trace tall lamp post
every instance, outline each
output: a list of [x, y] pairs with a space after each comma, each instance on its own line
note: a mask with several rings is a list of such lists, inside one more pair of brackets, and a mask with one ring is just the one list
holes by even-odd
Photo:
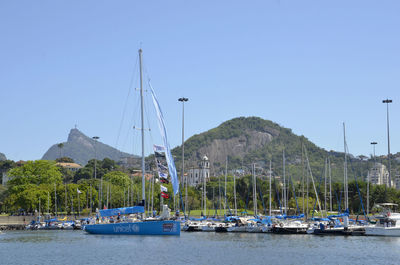
[[182, 161], [181, 178], [180, 182], [181, 184], [183, 180], [184, 181], [183, 186], [185, 186], [185, 205], [183, 211], [184, 209], [184, 216], [186, 216], [186, 210], [188, 206], [188, 197], [187, 199], [188, 193], [188, 180], [184, 178], [184, 103], [188, 101], [190, 99], [183, 97], [182, 97], [177, 100], [181, 102], [182, 102]]
[[[372, 174], [368, 174], [367, 185], [367, 216], [368, 218], [369, 210], [369, 198], [370, 182], [370, 175]], [[373, 149], [374, 165], [374, 169], [375, 173], [374, 174], [376, 173], [376, 163], [375, 148], [375, 144], [376, 146], [377, 142], [371, 142], [371, 145], [373, 145]]]
[[382, 103], [386, 103], [387, 107], [387, 129], [388, 147], [388, 165], [389, 177], [388, 181], [389, 183], [389, 187], [391, 187], [391, 169], [390, 152], [390, 145], [389, 128], [389, 103], [392, 103], [392, 100], [390, 99], [385, 99], [387, 100], [383, 100]]
[[[95, 142], [94, 147], [95, 152], [94, 171], [94, 179], [98, 178], [97, 177], [97, 149], [96, 151], [97, 144], [97, 140], [101, 137], [95, 136], [91, 138], [94, 139]], [[98, 206], [100, 210], [101, 208], [100, 195], [101, 191], [101, 187], [100, 185], [98, 197], [99, 199]], [[102, 183], [101, 184], [102, 186]]]

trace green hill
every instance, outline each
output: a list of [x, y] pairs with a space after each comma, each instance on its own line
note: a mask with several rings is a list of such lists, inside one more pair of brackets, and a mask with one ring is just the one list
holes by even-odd
[[[292, 176], [297, 180], [301, 179], [303, 172], [303, 162], [305, 166], [305, 152], [302, 156], [302, 143], [307, 151], [311, 168], [314, 176], [319, 178], [323, 173], [326, 158], [329, 157], [331, 161], [332, 174], [332, 178], [337, 181], [343, 180], [343, 168], [344, 154], [339, 152], [325, 150], [315, 145], [304, 136], [299, 136], [293, 133], [291, 129], [285, 128], [273, 122], [256, 117], [240, 117], [224, 122], [219, 126], [206, 132], [192, 136], [185, 143], [185, 167], [195, 166], [205, 154], [208, 157], [212, 165], [212, 172], [217, 175], [224, 171], [226, 158], [228, 158], [228, 168], [230, 172], [243, 168], [248, 174], [252, 163], [256, 163], [258, 167], [263, 169], [265, 175], [269, 166], [269, 162], [271, 159], [274, 174], [280, 176], [283, 172], [283, 152], [285, 152], [286, 166], [286, 174]], [[368, 166], [367, 162], [353, 157], [349, 163], [349, 180], [356, 174], [365, 176], [367, 171]], [[180, 169], [181, 159], [181, 145], [173, 149], [173, 153], [176, 158], [177, 169]]]

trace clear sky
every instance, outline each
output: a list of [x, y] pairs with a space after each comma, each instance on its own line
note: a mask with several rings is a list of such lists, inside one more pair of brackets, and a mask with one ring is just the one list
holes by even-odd
[[[137, 92], [128, 93], [137, 58], [137, 50], [142, 46], [146, 70], [163, 108], [172, 148], [181, 143], [181, 104], [176, 100], [183, 96], [190, 98], [185, 107], [185, 138], [212, 128], [229, 119], [240, 116], [255, 116], [274, 121], [300, 135], [304, 135], [319, 146], [328, 150], [343, 150], [342, 122], [346, 123], [347, 142], [351, 153], [368, 155], [372, 153], [371, 141], [377, 141], [377, 154], [387, 154], [386, 121], [386, 107], [381, 100], [388, 97], [394, 100], [390, 108], [391, 151], [400, 152], [400, 47], [400, 1], [356, 0], [320, 1], [316, 0], [208, 1], [171, 0], [167, 1], [71, 1], [20, 1], [0, 0], [0, 151], [13, 160], [39, 159], [52, 144], [66, 141], [69, 130], [75, 126], [88, 136], [99, 135], [101, 141], [131, 153], [137, 152], [130, 142], [132, 132], [130, 120], [137, 106]], [[120, 130], [121, 118], [125, 121]], [[127, 107], [123, 117], [125, 101]]]

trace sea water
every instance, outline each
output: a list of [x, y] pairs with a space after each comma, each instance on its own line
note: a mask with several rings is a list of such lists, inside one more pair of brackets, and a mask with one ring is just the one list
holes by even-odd
[[302, 235], [249, 234], [221, 233], [182, 232], [180, 236], [135, 236], [91, 235], [81, 231], [5, 231], [0, 237], [0, 264], [136, 264], [280, 264], [400, 264], [400, 238], [371, 237], [361, 236], [324, 236]]

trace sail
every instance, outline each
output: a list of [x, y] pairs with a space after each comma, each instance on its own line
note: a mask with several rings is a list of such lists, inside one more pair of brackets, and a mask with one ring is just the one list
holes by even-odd
[[99, 211], [101, 216], [105, 217], [110, 216], [115, 216], [119, 214], [131, 214], [140, 213], [144, 213], [144, 207], [142, 206], [132, 206], [134, 207], [129, 207], [117, 208], [101, 210]]
[[178, 180], [177, 173], [173, 157], [172, 156], [168, 140], [167, 133], [165, 125], [164, 117], [159, 104], [156, 96], [151, 84], [149, 84], [155, 109], [156, 109], [158, 119], [158, 123], [162, 138], [164, 143], [166, 158], [168, 166], [169, 171], [171, 178], [173, 189], [175, 196], [179, 191], [179, 184]]

